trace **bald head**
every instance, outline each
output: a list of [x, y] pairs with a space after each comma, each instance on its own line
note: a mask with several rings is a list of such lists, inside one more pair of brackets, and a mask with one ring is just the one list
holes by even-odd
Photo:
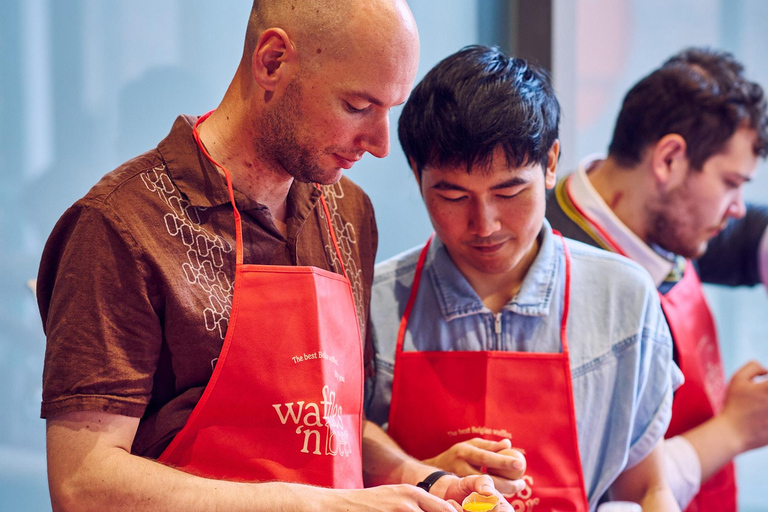
[[381, 158], [389, 153], [389, 115], [392, 108], [405, 102], [411, 90], [418, 66], [419, 40], [415, 22], [405, 0], [255, 0], [248, 25], [243, 58], [221, 104], [201, 127], [201, 140], [221, 153], [219, 160], [228, 165], [235, 184], [242, 177], [241, 185], [256, 176], [279, 181], [287, 178], [318, 183], [332, 183], [366, 153]]
[[384, 43], [398, 47], [405, 51], [418, 51], [418, 36], [416, 26], [405, 0], [255, 0], [249, 20], [244, 48], [244, 63], [250, 60], [257, 46], [261, 33], [270, 28], [281, 28], [287, 33], [300, 55], [305, 73], [326, 58], [338, 58], [347, 54], [353, 47], [368, 46], [372, 49]]

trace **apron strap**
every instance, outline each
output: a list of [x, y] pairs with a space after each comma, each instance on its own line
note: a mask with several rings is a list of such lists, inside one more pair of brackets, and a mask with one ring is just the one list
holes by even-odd
[[[242, 227], [241, 216], [235, 202], [231, 176], [228, 170], [211, 156], [207, 149], [201, 141], [198, 128], [200, 124], [208, 118], [215, 110], [212, 110], [197, 119], [193, 127], [193, 135], [198, 147], [208, 160], [223, 171], [225, 176], [228, 192], [234, 213], [236, 238], [236, 265], [243, 265], [243, 254]], [[345, 267], [331, 220], [330, 212], [319, 184], [314, 184], [321, 193], [320, 198], [326, 217], [331, 238], [344, 276], [348, 279]]]
[[[572, 176], [568, 176], [565, 180], [564, 186], [565, 190], [563, 194], [557, 196], [558, 202], [566, 214], [583, 229], [586, 228], [584, 231], [600, 245], [605, 248], [626, 257], [626, 255], [617, 242], [608, 234], [606, 230], [595, 221], [577, 202], [572, 193], [570, 188]], [[588, 226], [584, 226], [580, 219], [583, 219]]]
[[199, 135], [198, 126], [214, 112], [213, 109], [199, 118], [196, 122], [193, 128], [193, 135], [199, 148], [209, 161], [215, 165], [223, 171], [225, 175], [229, 197], [234, 211], [235, 226], [236, 234], [236, 263], [238, 266], [243, 264], [243, 256], [242, 233], [241, 217], [235, 203], [232, 183], [229, 171], [222, 165], [217, 162], [209, 153], [207, 149], [202, 142]]
[[406, 307], [400, 323], [397, 339], [396, 353], [401, 352], [403, 344], [408, 321], [417, 295], [421, 279], [421, 276], [428, 251], [428, 250], [435, 235], [433, 233], [426, 243], [420, 254], [415, 271], [414, 279]]
[[320, 191], [320, 199], [324, 210], [328, 225], [329, 232], [343, 273], [346, 278], [349, 279], [347, 275], [345, 267], [339, 247], [333, 226], [331, 220], [331, 215], [320, 184], [315, 183], [315, 187]]
[[571, 267], [571, 257], [569, 249], [562, 234], [558, 231], [553, 229], [553, 234], [554, 234], [560, 237], [563, 247], [565, 263], [565, 275], [564, 292], [563, 307], [560, 332], [563, 349], [563, 353], [568, 354], [569, 350], [566, 331], [568, 314], [569, 314], [570, 304]]

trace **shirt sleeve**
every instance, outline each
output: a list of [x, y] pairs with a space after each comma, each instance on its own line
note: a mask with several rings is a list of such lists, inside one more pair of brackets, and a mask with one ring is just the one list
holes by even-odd
[[54, 229], [44, 249], [38, 279], [38, 300], [46, 338], [46, 348], [43, 382], [42, 418], [74, 411], [93, 410], [138, 417], [142, 415], [150, 396], [162, 338], [159, 317], [149, 298], [153, 293], [148, 287], [148, 270], [131, 235], [121, 228], [119, 220], [105, 208], [79, 203], [67, 211]]
[[751, 286], [768, 281], [768, 243], [765, 235], [768, 228], [768, 206], [748, 205], [746, 215], [740, 219], [732, 219], [723, 231], [709, 242], [705, 254], [695, 262], [702, 282], [730, 286]]
[[644, 459], [664, 436], [670, 422], [673, 397], [674, 392], [683, 382], [682, 373], [672, 359], [672, 341], [668, 325], [662, 311], [656, 291], [650, 290], [644, 324], [638, 384], [637, 410], [633, 428], [632, 443], [629, 451], [626, 469], [633, 467]]
[[698, 492], [701, 484], [701, 468], [698, 456], [692, 445], [683, 436], [676, 436], [665, 441], [665, 468], [668, 481], [677, 502], [681, 509], [685, 509]]

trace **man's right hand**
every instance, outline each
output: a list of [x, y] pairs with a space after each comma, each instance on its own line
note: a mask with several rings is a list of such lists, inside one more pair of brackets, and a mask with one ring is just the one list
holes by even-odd
[[724, 407], [719, 416], [729, 422], [740, 453], [746, 451], [768, 445], [768, 378], [768, 370], [756, 361], [750, 361], [736, 372], [729, 383]]
[[444, 452], [430, 459], [424, 460], [425, 463], [453, 473], [459, 476], [483, 475], [484, 470], [491, 477], [496, 488], [500, 493], [506, 496], [512, 496], [524, 488], [526, 484], [521, 480], [525, 472], [526, 464], [524, 456], [518, 451], [511, 448], [511, 443], [507, 438], [500, 441], [492, 441], [480, 438], [475, 438], [455, 444]]
[[399, 484], [395, 485], [384, 485], [358, 490], [329, 490], [328, 499], [331, 501], [326, 504], [326, 510], [344, 512], [353, 510], [357, 512], [420, 512], [461, 512], [461, 506], [454, 501], [446, 501], [415, 486], [407, 484]]
[[721, 468], [739, 454], [768, 444], [768, 381], [764, 377], [768, 374], [768, 370], [755, 361], [751, 361], [738, 370], [732, 378], [728, 386], [723, 410], [719, 414], [686, 432], [681, 434], [693, 447], [699, 460], [701, 471], [701, 481], [705, 482], [718, 472]]
[[385, 485], [358, 490], [340, 491], [330, 490], [329, 497], [332, 501], [321, 508], [341, 512], [352, 510], [367, 512], [419, 512], [462, 512], [461, 501], [473, 492], [485, 495], [496, 495], [499, 499], [498, 512], [513, 512], [513, 508], [495, 488], [489, 475], [461, 477], [446, 475], [438, 480], [429, 492], [412, 485], [403, 484], [395, 485]]

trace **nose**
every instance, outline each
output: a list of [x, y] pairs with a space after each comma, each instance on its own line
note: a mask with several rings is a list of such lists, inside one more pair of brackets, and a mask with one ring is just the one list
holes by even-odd
[[474, 210], [470, 219], [470, 230], [476, 235], [480, 237], [488, 237], [498, 231], [501, 227], [498, 210], [492, 202], [482, 200], [477, 200]]
[[745, 216], [746, 212], [746, 206], [743, 199], [743, 194], [741, 189], [739, 189], [736, 196], [729, 206], [727, 213], [731, 218], [739, 219]]
[[382, 158], [388, 155], [389, 151], [389, 120], [388, 113], [383, 113], [372, 121], [369, 125], [365, 127], [365, 133], [360, 137], [359, 145], [363, 151], [366, 151], [375, 157]]

